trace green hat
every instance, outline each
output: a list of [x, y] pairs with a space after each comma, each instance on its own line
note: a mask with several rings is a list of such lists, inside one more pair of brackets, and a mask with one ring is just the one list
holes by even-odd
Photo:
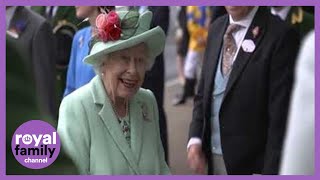
[[165, 43], [165, 34], [163, 30], [158, 26], [150, 30], [150, 25], [152, 18], [152, 12], [148, 11], [140, 14], [136, 11], [118, 11], [117, 14], [120, 19], [120, 23], [121, 34], [120, 39], [116, 40], [99, 41], [94, 44], [91, 50], [89, 55], [84, 58], [84, 62], [92, 65], [96, 64], [102, 60], [102, 57], [113, 52], [132, 47], [141, 43], [145, 43], [148, 48], [148, 52], [150, 64], [151, 68], [156, 57], [163, 51]]

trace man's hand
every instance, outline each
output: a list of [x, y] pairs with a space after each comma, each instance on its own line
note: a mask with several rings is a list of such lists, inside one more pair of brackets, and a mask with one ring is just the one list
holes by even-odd
[[195, 172], [193, 173], [200, 174], [205, 174], [205, 170], [206, 164], [205, 157], [202, 151], [201, 146], [200, 144], [193, 144], [195, 145], [191, 145], [188, 150], [188, 161], [189, 167]]

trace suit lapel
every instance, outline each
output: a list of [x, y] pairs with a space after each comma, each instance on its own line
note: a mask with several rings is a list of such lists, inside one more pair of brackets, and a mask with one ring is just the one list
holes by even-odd
[[[206, 71], [208, 71], [205, 81], [205, 82], [209, 82], [208, 86], [206, 89], [206, 94], [210, 94], [212, 91], [214, 81], [218, 63], [219, 62], [219, 58], [222, 46], [223, 38], [224, 34], [229, 23], [228, 16], [225, 16], [225, 20], [221, 21], [222, 23], [214, 27], [215, 28], [212, 32], [214, 35], [211, 37], [216, 37], [218, 38], [208, 40], [211, 44], [210, 48], [211, 49], [207, 50], [208, 55], [205, 57], [207, 58], [206, 61], [208, 61], [206, 67], [202, 67], [205, 68], [206, 68]], [[207, 96], [210, 97], [210, 96], [211, 95]], [[218, 28], [221, 27], [223, 28]]]
[[[264, 7], [259, 7], [259, 8], [245, 36], [244, 40], [251, 40], [254, 42], [255, 46], [255, 51], [251, 52], [252, 53], [243, 51], [242, 47], [241, 46], [235, 61], [233, 65], [233, 68], [230, 75], [225, 92], [224, 96], [224, 100], [228, 94], [235, 83], [236, 81], [240, 76], [247, 64], [251, 57], [253, 53], [254, 54], [260, 43], [266, 30], [266, 28], [265, 24], [266, 20], [265, 18], [268, 16], [267, 11]], [[258, 36], [254, 38], [253, 33], [253, 29], [257, 27], [259, 27], [259, 32]]]
[[[121, 152], [128, 162], [128, 164], [136, 174], [140, 174], [136, 159], [135, 158], [132, 151], [129, 146], [126, 140], [125, 139], [119, 124], [118, 119], [113, 110], [110, 99], [108, 97], [105, 92], [103, 84], [101, 79], [97, 76], [92, 80], [94, 81], [92, 89], [92, 93], [95, 104], [99, 104], [103, 106], [102, 107], [99, 113], [99, 115], [114, 141], [117, 146]], [[132, 112], [133, 114], [136, 112]]]

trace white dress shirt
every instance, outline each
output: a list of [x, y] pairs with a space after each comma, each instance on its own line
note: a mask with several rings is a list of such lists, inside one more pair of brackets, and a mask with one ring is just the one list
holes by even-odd
[[[242, 26], [243, 27], [239, 30], [233, 33], [232, 34], [235, 40], [237, 46], [237, 50], [233, 60], [232, 62], [233, 64], [241, 47], [241, 45], [244, 40], [246, 34], [249, 28], [256, 13], [258, 9], [258, 6], [257, 6], [253, 8], [249, 14], [240, 20], [238, 21], [233, 20], [233, 19], [229, 14], [229, 23], [232, 24], [238, 24]], [[201, 139], [197, 137], [191, 137], [189, 141], [187, 147], [188, 150], [191, 145], [197, 144], [201, 145], [202, 143]], [[222, 54], [222, 51], [221, 52]]]
[[232, 17], [229, 14], [229, 20], [230, 24], [237, 24], [243, 27], [239, 29], [239, 30], [233, 33], [232, 34], [236, 43], [237, 49], [236, 53], [234, 56], [232, 63], [234, 63], [235, 60], [237, 56], [243, 41], [244, 41], [245, 36], [249, 28], [256, 13], [258, 9], [258, 7], [254, 7], [248, 15], [242, 19], [238, 21], [234, 21]]

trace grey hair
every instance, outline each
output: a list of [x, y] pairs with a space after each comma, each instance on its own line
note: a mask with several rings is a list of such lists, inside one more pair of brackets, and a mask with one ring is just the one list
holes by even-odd
[[101, 59], [97, 60], [97, 63], [93, 64], [93, 68], [96, 74], [97, 75], [101, 77], [102, 72], [102, 68], [104, 64], [109, 58], [110, 57], [109, 54], [106, 55], [99, 58]]
[[[93, 68], [96, 74], [97, 75], [101, 77], [102, 73], [102, 68], [105, 63], [109, 60], [110, 60], [110, 54], [105, 54], [107, 55], [102, 55], [97, 61], [97, 63], [93, 64]], [[145, 63], [146, 67], [146, 71], [152, 70], [151, 69], [155, 61], [155, 59], [156, 57], [150, 57], [148, 49], [148, 47], [144, 42], [143, 44], [145, 45], [146, 49], [147, 56], [145, 60], [147, 61]], [[153, 58], [153, 60], [151, 59]]]

